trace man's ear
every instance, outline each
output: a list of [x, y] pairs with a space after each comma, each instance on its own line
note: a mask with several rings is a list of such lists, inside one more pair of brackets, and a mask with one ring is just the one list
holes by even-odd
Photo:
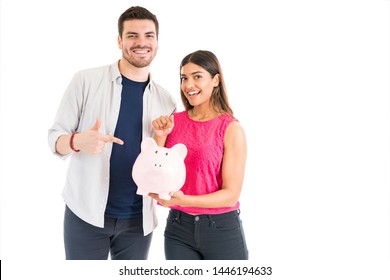
[[118, 35], [118, 48], [121, 49], [122, 49], [122, 40], [120, 35]]

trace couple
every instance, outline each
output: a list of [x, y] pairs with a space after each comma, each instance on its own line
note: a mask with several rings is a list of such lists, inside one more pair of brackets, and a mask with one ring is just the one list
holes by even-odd
[[[239, 213], [239, 197], [243, 184], [246, 156], [246, 142], [244, 130], [235, 118], [229, 104], [221, 68], [215, 55], [209, 51], [196, 51], [186, 56], [180, 64], [180, 93], [185, 111], [172, 114], [176, 107], [175, 99], [164, 89], [150, 78], [149, 67], [158, 50], [159, 23], [155, 15], [143, 7], [136, 6], [128, 9], [118, 18], [118, 46], [122, 51], [122, 57], [119, 61], [107, 66], [81, 71], [76, 74], [66, 90], [60, 105], [53, 125], [49, 131], [48, 138], [50, 149], [57, 156], [70, 159], [63, 196], [66, 205], [64, 219], [64, 238], [66, 259], [107, 259], [110, 253], [112, 259], [147, 259], [153, 231], [157, 225], [155, 210], [156, 201], [170, 209], [165, 230], [165, 255], [168, 260], [215, 259], [248, 259], [247, 247]], [[185, 160], [187, 177], [182, 189], [174, 194], [170, 200], [162, 200], [156, 195], [141, 196], [136, 194], [137, 187], [131, 176], [131, 169], [140, 151], [140, 142], [147, 137], [153, 137], [160, 146], [171, 147], [179, 142], [185, 144], [189, 150]]]

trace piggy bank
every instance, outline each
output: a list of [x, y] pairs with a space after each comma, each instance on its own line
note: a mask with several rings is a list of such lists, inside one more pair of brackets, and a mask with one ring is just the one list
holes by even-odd
[[177, 144], [170, 148], [160, 147], [158, 146], [153, 138], [145, 138], [141, 143], [141, 151], [136, 160], [133, 166], [132, 172], [132, 176], [138, 188], [137, 190], [137, 194], [142, 195], [146, 195], [149, 193], [157, 193], [161, 199], [169, 200], [171, 198], [170, 193], [177, 191], [183, 186], [186, 176], [186, 170], [184, 160], [187, 154], [187, 147], [183, 144]]

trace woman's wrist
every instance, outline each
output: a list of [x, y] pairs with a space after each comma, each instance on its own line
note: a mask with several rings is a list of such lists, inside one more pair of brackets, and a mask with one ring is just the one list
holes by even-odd
[[160, 136], [154, 135], [154, 139], [156, 143], [159, 147], [165, 147], [165, 143], [166, 143], [167, 136]]

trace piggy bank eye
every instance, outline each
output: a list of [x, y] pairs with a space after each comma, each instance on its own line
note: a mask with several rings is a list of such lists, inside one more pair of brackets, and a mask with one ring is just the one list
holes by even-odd
[[168, 156], [168, 153], [164, 154], [167, 156]]
[[156, 154], [159, 152], [156, 150], [155, 153]]

